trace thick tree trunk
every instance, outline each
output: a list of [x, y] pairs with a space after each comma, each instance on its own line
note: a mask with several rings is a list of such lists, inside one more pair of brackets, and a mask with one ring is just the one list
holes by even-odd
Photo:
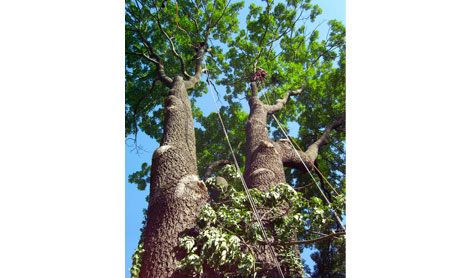
[[244, 177], [249, 187], [258, 189], [265, 192], [269, 190], [270, 186], [285, 182], [285, 175], [279, 146], [273, 140], [269, 138], [269, 133], [266, 126], [267, 122], [267, 110], [264, 104], [259, 100], [257, 96], [253, 96], [249, 98], [250, 114], [246, 127], [246, 160]]
[[[252, 83], [252, 95], [249, 100], [250, 110], [250, 115], [246, 127], [246, 157], [244, 177], [249, 188], [256, 188], [261, 191], [266, 192], [273, 186], [286, 182], [282, 158], [282, 151], [279, 145], [270, 138], [268, 130], [266, 126], [267, 122], [268, 106], [262, 103], [257, 96], [257, 91], [256, 84]], [[280, 277], [268, 246], [258, 246], [255, 250], [256, 260], [262, 263], [263, 269], [256, 277]]]
[[189, 228], [193, 228], [200, 209], [208, 200], [207, 190], [198, 177], [196, 156], [194, 127], [190, 101], [187, 94], [185, 84], [181, 77], [176, 77], [173, 81], [169, 95], [165, 102], [165, 112], [164, 135], [159, 148], [154, 152], [152, 160], [150, 192], [147, 224], [144, 233], [144, 253], [140, 277], [145, 278], [152, 278], [185, 277], [176, 271], [181, 256], [177, 246], [180, 233]]

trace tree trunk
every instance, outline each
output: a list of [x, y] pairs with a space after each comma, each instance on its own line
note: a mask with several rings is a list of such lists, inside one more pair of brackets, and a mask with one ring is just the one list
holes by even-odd
[[194, 226], [201, 207], [208, 201], [208, 194], [204, 184], [199, 179], [197, 169], [195, 136], [190, 102], [183, 78], [178, 76], [173, 81], [169, 95], [165, 101], [165, 111], [164, 134], [160, 146], [154, 153], [152, 158], [151, 179], [147, 224], [144, 231], [144, 253], [140, 275], [143, 278], [152, 278], [185, 277], [176, 270], [182, 255], [178, 247], [178, 239], [181, 232]]
[[[282, 158], [282, 151], [279, 145], [270, 138], [268, 130], [266, 126], [268, 111], [267, 106], [261, 102], [257, 96], [257, 91], [256, 84], [252, 81], [252, 95], [249, 100], [250, 112], [249, 118], [246, 127], [246, 157], [244, 177], [249, 188], [256, 188], [263, 192], [267, 192], [272, 186], [286, 182]], [[273, 258], [268, 246], [264, 246], [260, 245], [254, 250], [257, 261], [262, 262], [263, 268], [260, 273], [257, 273], [257, 277], [280, 277]], [[298, 250], [297, 246], [293, 248]]]
[[269, 133], [266, 126], [267, 122], [267, 110], [262, 102], [255, 95], [249, 98], [250, 113], [246, 128], [246, 157], [244, 178], [250, 188], [256, 188], [264, 192], [268, 191], [271, 185], [285, 182], [285, 175], [279, 146], [273, 140], [269, 138]]

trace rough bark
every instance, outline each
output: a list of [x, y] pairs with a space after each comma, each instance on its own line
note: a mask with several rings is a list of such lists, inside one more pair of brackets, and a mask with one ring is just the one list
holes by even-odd
[[[305, 166], [310, 169], [314, 168], [314, 164], [321, 146], [327, 144], [329, 136], [332, 130], [344, 124], [345, 116], [328, 126], [321, 138], [312, 144], [305, 152], [298, 150], [297, 153], [287, 139], [282, 139], [275, 142], [269, 137], [269, 133], [266, 126], [267, 122], [267, 115], [280, 111], [286, 104], [290, 96], [302, 93], [305, 87], [287, 93], [285, 97], [277, 100], [275, 104], [269, 105], [262, 103], [258, 97], [257, 84], [252, 81], [251, 86], [252, 95], [249, 100], [250, 114], [246, 127], [246, 157], [244, 177], [249, 188], [256, 188], [265, 192], [277, 184], [286, 182], [285, 176], [284, 167], [296, 168], [305, 171]], [[259, 273], [260, 277], [278, 277], [278, 273], [275, 267], [273, 259], [267, 247], [261, 246], [255, 249], [256, 260], [263, 263], [263, 272]], [[297, 252], [300, 258], [300, 253], [297, 247], [294, 247]], [[298, 240], [295, 235], [294, 240]]]
[[[282, 157], [282, 161], [285, 167], [295, 168], [301, 171], [306, 171], [305, 166], [310, 169], [314, 169], [320, 177], [320, 175], [314, 167], [321, 147], [328, 144], [328, 139], [330, 135], [332, 130], [345, 125], [345, 113], [343, 113], [340, 119], [330, 124], [325, 130], [321, 137], [308, 147], [304, 153], [302, 150], [297, 150], [297, 154], [287, 139], [281, 139], [276, 142], [280, 149]], [[299, 158], [299, 154], [302, 159]]]
[[285, 182], [285, 175], [281, 158], [279, 146], [269, 137], [269, 133], [266, 126], [268, 111], [268, 106], [262, 103], [257, 96], [257, 91], [256, 82], [251, 82], [252, 91], [252, 95], [249, 100], [250, 112], [249, 118], [246, 127], [246, 157], [244, 177], [249, 188], [256, 188], [265, 192], [269, 190], [270, 186]]
[[190, 102], [186, 90], [185, 82], [182, 77], [176, 77], [172, 83], [169, 95], [165, 102], [165, 110], [164, 135], [160, 146], [154, 153], [152, 158], [151, 179], [147, 223], [144, 233], [144, 253], [140, 277], [150, 278], [185, 277], [176, 270], [182, 255], [177, 246], [180, 233], [189, 228], [194, 227], [196, 219], [202, 206], [208, 201], [208, 194], [204, 184], [199, 179], [197, 169], [194, 128]]
[[308, 148], [305, 152], [308, 157], [313, 161], [315, 161], [318, 156], [319, 150], [320, 148], [328, 143], [328, 138], [332, 130], [337, 128], [345, 124], [345, 112], [344, 112], [339, 120], [336, 121], [329, 125], [325, 130], [321, 137], [317, 140], [311, 145]]
[[[303, 87], [299, 90], [288, 93], [284, 99], [277, 101], [275, 105], [267, 105], [261, 102], [258, 97], [257, 86], [255, 82], [251, 82], [251, 88], [252, 94], [249, 100], [250, 113], [246, 127], [246, 157], [244, 177], [249, 188], [256, 188], [261, 191], [266, 192], [273, 186], [286, 182], [284, 170], [282, 150], [280, 145], [272, 140], [269, 136], [268, 130], [266, 126], [268, 113], [273, 113], [280, 110], [286, 103], [290, 95], [297, 94], [303, 90]], [[256, 260], [262, 263], [264, 269], [257, 275], [260, 277], [280, 277], [275, 266], [275, 262], [267, 246], [259, 246], [254, 249]]]

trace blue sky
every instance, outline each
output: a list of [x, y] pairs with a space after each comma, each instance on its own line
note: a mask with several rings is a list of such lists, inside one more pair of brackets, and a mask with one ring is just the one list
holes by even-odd
[[[143, 215], [142, 210], [147, 207], [147, 203], [145, 202], [145, 198], [148, 194], [149, 188], [144, 191], [138, 190], [135, 184], [128, 183], [128, 176], [134, 172], [140, 169], [142, 162], [151, 163], [151, 158], [153, 151], [160, 145], [141, 131], [138, 135], [138, 143], [143, 149], [138, 152], [133, 151], [134, 147], [130, 141], [125, 146], [125, 220], [125, 269], [126, 277], [130, 277], [129, 269], [132, 265], [132, 261], [131, 257], [140, 237], [140, 229], [142, 226]], [[327, 21], [331, 19], [336, 19], [345, 23], [345, 0], [318, 0], [311, 3], [319, 5], [323, 12], [317, 19], [316, 24], [325, 21], [318, 29], [320, 32], [320, 39], [325, 37], [327, 30]], [[197, 100], [196, 105], [201, 108], [204, 116], [216, 111], [210, 94], [205, 94]], [[298, 126], [292, 123], [289, 126], [291, 131], [291, 135], [295, 136], [297, 134]], [[246, 16], [248, 4], [251, 1], [246, 1], [244, 10], [241, 13], [240, 19], [243, 20]], [[304, 252], [302, 256], [309, 264], [313, 264], [309, 257], [310, 252]], [[219, 86], [218, 90], [221, 94], [225, 94], [223, 88]], [[243, 108], [247, 109], [246, 102]]]
[[[127, 150], [122, 149], [124, 130], [124, 70], [123, 2], [111, 0], [97, 1], [26, 1], [4, 1], [1, 11], [2, 34], [10, 43], [1, 44], [2, 78], [0, 84], [2, 131], [1, 158], [2, 166], [0, 203], [2, 224], [1, 248], [3, 277], [71, 277], [121, 277], [124, 247], [124, 221], [123, 158], [127, 154], [126, 172], [132, 161]], [[347, 267], [348, 277], [464, 277], [468, 270], [469, 237], [443, 229], [447, 223], [459, 223], [465, 232], [467, 225], [469, 184], [467, 175], [470, 146], [470, 133], [468, 128], [470, 85], [468, 75], [470, 41], [466, 35], [470, 20], [465, 1], [385, 1], [348, 1], [347, 41], [348, 179], [348, 214]], [[126, 199], [128, 209], [135, 205], [138, 209], [127, 212], [127, 250], [135, 248], [129, 233], [141, 226], [128, 226], [133, 216], [140, 222], [144, 194], [139, 196], [134, 185], [127, 186]], [[328, 4], [344, 7], [344, 1], [319, 1], [325, 13], [339, 11], [338, 19], [344, 16], [344, 8], [329, 10]], [[449, 138], [459, 151], [440, 150], [442, 141]], [[138, 166], [146, 157], [133, 158]], [[130, 261], [130, 255], [126, 255], [126, 268]]]

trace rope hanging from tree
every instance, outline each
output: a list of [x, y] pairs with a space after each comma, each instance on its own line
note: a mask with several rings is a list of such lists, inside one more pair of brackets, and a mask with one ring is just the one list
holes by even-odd
[[273, 248], [271, 243], [268, 238], [266, 231], [260, 217], [246, 183], [241, 172], [240, 168], [233, 149], [230, 142], [229, 137], [224, 124], [217, 105], [216, 101], [215, 96], [210, 85], [212, 84], [209, 77], [209, 72], [207, 68], [207, 64], [204, 56], [204, 62], [206, 66], [207, 72], [206, 70], [207, 77], [206, 81], [211, 92], [218, 116], [228, 144], [230, 149], [236, 166], [237, 172], [242, 182], [244, 190], [248, 197], [249, 202], [259, 226], [260, 226], [263, 236], [269, 248], [271, 254], [275, 262], [278, 271], [282, 278], [285, 277], [280, 266], [280, 264], [276, 256]]
[[[291, 139], [287, 132], [282, 126], [280, 122], [274, 114], [272, 114], [273, 117], [277, 123], [282, 132], [291, 145], [297, 155], [307, 171], [313, 180], [318, 189], [321, 193], [324, 198], [327, 202], [336, 218], [343, 230], [345, 230], [345, 228], [341, 220], [337, 214], [334, 210], [330, 202], [316, 180], [304, 161], [293, 144]], [[267, 100], [266, 94], [262, 94], [264, 95], [267, 102], [269, 103], [268, 98]]]

